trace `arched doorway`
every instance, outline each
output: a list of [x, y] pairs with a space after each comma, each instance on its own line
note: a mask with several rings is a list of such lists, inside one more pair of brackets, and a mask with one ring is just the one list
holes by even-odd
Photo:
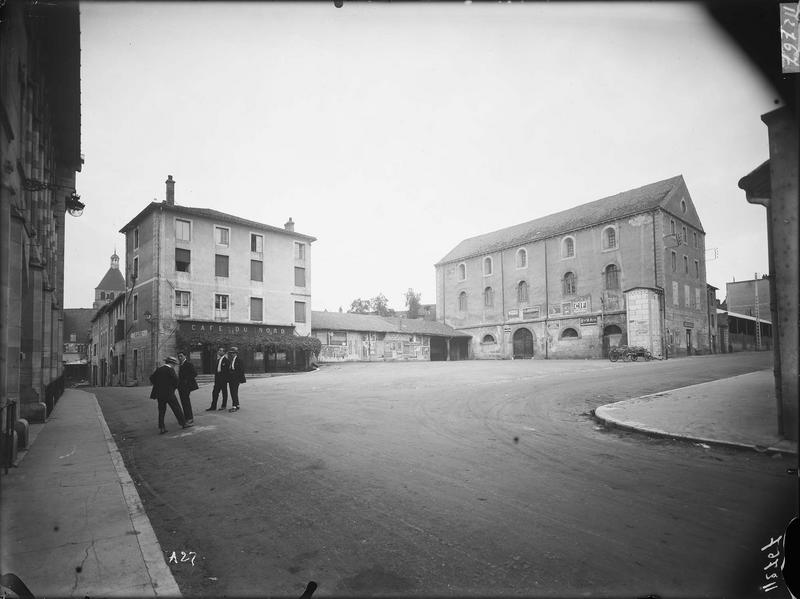
[[532, 335], [531, 331], [524, 327], [516, 330], [513, 336], [513, 359], [529, 359], [533, 357], [534, 353], [533, 335]]
[[603, 345], [602, 349], [604, 358], [608, 356], [608, 352], [611, 347], [616, 347], [623, 344], [623, 333], [619, 326], [615, 325], [609, 325], [604, 328], [603, 335]]

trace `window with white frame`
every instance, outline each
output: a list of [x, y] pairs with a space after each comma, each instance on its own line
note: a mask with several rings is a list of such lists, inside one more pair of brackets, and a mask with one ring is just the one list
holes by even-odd
[[138, 249], [139, 247], [139, 229], [138, 227], [134, 229], [133, 234], [133, 249]]
[[484, 307], [493, 307], [494, 301], [494, 293], [492, 287], [486, 287], [484, 290]]
[[466, 264], [462, 263], [458, 265], [458, 280], [463, 282], [466, 278]]
[[175, 219], [176, 236], [176, 240], [179, 241], [189, 242], [191, 239], [191, 222], [187, 220], [181, 219]]
[[679, 283], [676, 281], [672, 281], [672, 304], [675, 306], [679, 306]]
[[175, 270], [178, 272], [190, 272], [191, 256], [191, 251], [187, 249], [181, 248], [175, 248]]
[[674, 235], [676, 232], [676, 224], [674, 219], [671, 219], [670, 222], [670, 234]]
[[215, 254], [215, 277], [229, 277], [229, 256], [225, 255]]
[[483, 271], [484, 275], [491, 275], [493, 266], [491, 257], [486, 257], [483, 261]]
[[306, 287], [306, 269], [302, 267], [295, 267], [294, 272], [295, 286], [300, 287]]
[[250, 260], [251, 269], [250, 280], [252, 281], [263, 282], [263, 261], [259, 260]]
[[462, 312], [467, 310], [467, 296], [466, 292], [463, 291], [459, 294], [458, 299], [458, 307], [459, 311], [463, 311]]
[[683, 304], [685, 307], [689, 307], [693, 300], [692, 299], [690, 287], [689, 285], [684, 285], [684, 304]]
[[225, 294], [215, 294], [214, 299], [214, 318], [220, 320], [227, 320], [229, 317], [229, 295]]
[[226, 227], [219, 226], [215, 226], [215, 241], [216, 245], [223, 246], [229, 246], [230, 242], [230, 229]]
[[250, 238], [250, 248], [251, 252], [259, 254], [263, 254], [263, 235], [251, 233]]
[[263, 298], [257, 297], [250, 297], [250, 321], [263, 321]]
[[306, 254], [305, 243], [295, 242], [295, 259], [300, 260], [305, 260]]
[[563, 238], [562, 247], [562, 257], [568, 258], [569, 257], [574, 257], [575, 253], [575, 242], [574, 238], [570, 237]]
[[175, 306], [174, 313], [175, 317], [182, 317], [186, 318], [190, 317], [191, 313], [190, 309], [191, 305], [190, 301], [191, 297], [190, 292], [175, 290]]
[[302, 323], [306, 322], [306, 302], [299, 302], [294, 302], [295, 312], [295, 322]]
[[683, 257], [684, 269], [684, 274], [688, 274], [689, 273], [688, 256], [684, 255]]
[[527, 252], [525, 248], [520, 248], [516, 254], [516, 268], [527, 268]]
[[700, 265], [698, 260], [694, 260], [695, 273], [695, 277], [698, 278], [700, 277]]
[[695, 308], [698, 309], [702, 306], [702, 301], [701, 296], [702, 298], [701, 289], [696, 287], [695, 292]]
[[528, 302], [528, 296], [529, 298], [528, 289], [528, 285], [526, 281], [520, 281], [517, 287], [517, 298], [519, 303]]

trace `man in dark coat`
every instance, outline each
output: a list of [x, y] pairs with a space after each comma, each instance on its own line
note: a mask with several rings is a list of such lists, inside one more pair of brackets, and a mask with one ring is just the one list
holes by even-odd
[[228, 379], [232, 401], [232, 408], [228, 411], [233, 412], [239, 411], [240, 407], [239, 405], [238, 390], [239, 385], [246, 382], [242, 360], [238, 358], [238, 348], [232, 346], [229, 350], [230, 364]]
[[179, 352], [177, 355], [179, 363], [178, 376], [178, 391], [184, 416], [187, 424], [193, 425], [193, 412], [190, 399], [190, 392], [199, 388], [196, 379], [196, 370], [193, 364], [188, 360], [185, 352]]
[[214, 367], [214, 386], [212, 392], [212, 405], [205, 411], [213, 411], [217, 410], [217, 401], [221, 391], [222, 396], [222, 402], [220, 410], [226, 409], [227, 403], [227, 391], [229, 364], [229, 360], [224, 348], [219, 348]]
[[158, 422], [160, 433], [168, 432], [164, 423], [164, 419], [167, 405], [169, 405], [179, 423], [183, 428], [187, 427], [179, 404], [175, 394], [178, 384], [178, 376], [175, 371], [174, 367], [178, 362], [176, 358], [170, 356], [165, 359], [165, 364], [156, 369], [150, 377], [150, 380], [153, 385], [150, 397], [157, 400], [158, 404]]

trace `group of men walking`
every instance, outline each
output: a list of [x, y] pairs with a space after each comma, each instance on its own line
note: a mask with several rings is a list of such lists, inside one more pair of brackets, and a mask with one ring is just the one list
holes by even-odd
[[[156, 369], [150, 377], [150, 381], [153, 385], [150, 397], [158, 401], [158, 422], [160, 434], [167, 432], [164, 421], [167, 406], [169, 406], [182, 428], [188, 428], [194, 425], [190, 393], [199, 388], [196, 379], [197, 374], [194, 365], [189, 361], [185, 352], [178, 352], [177, 358], [170, 356], [166, 358], [163, 365]], [[218, 350], [215, 368], [215, 375], [211, 407], [205, 411], [216, 411], [219, 394], [222, 393], [222, 403], [219, 410], [225, 410], [227, 406], [228, 389], [230, 389], [232, 405], [228, 412], [238, 412], [240, 408], [238, 393], [238, 386], [246, 381], [242, 362], [238, 357], [238, 348], [232, 347], [226, 351], [223, 347]], [[177, 389], [180, 397], [180, 404], [174, 393]]]

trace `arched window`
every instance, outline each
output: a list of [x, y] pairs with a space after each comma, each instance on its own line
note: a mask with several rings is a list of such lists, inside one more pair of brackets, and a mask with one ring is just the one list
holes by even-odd
[[574, 295], [576, 292], [576, 275], [572, 272], [567, 272], [564, 276], [562, 280], [562, 287], [563, 295]]
[[676, 232], [676, 228], [674, 219], [671, 219], [670, 224], [670, 233], [674, 235]]
[[562, 257], [573, 257], [575, 254], [575, 242], [572, 237], [568, 237], [563, 240], [562, 249]]
[[610, 290], [619, 288], [619, 269], [615, 264], [611, 264], [606, 267], [605, 272], [605, 288]]
[[685, 199], [682, 199], [681, 202], [681, 209], [683, 213], [686, 213], [687, 211], [687, 205]]
[[108, 296], [106, 297], [109, 299], [114, 299], [114, 292], [109, 292]]
[[483, 337], [482, 342], [482, 343], [487, 344], [492, 344], [496, 343], [495, 338], [491, 335], [488, 334]]
[[563, 330], [561, 337], [563, 339], [576, 339], [578, 338], [578, 334], [576, 330], [572, 328], [567, 328]]
[[609, 249], [616, 248], [617, 246], [616, 231], [614, 227], [607, 227], [603, 232], [603, 249]]
[[101, 291], [100, 294], [100, 299], [104, 300], [105, 298], [106, 300], [106, 293], [103, 291]]
[[521, 281], [518, 285], [517, 292], [518, 298], [518, 302], [528, 302], [528, 286], [525, 281]]
[[459, 295], [458, 304], [458, 309], [461, 311], [466, 311], [467, 309], [467, 293], [462, 291]]
[[523, 247], [517, 251], [516, 258], [516, 264], [517, 268], [523, 268], [527, 267], [527, 252]]
[[494, 295], [492, 287], [486, 287], [484, 291], [484, 307], [492, 307], [494, 302]]
[[486, 257], [483, 262], [483, 269], [484, 275], [491, 275], [492, 273], [492, 261], [491, 257]]
[[462, 263], [458, 265], [458, 279], [462, 281], [466, 279], [466, 264]]

